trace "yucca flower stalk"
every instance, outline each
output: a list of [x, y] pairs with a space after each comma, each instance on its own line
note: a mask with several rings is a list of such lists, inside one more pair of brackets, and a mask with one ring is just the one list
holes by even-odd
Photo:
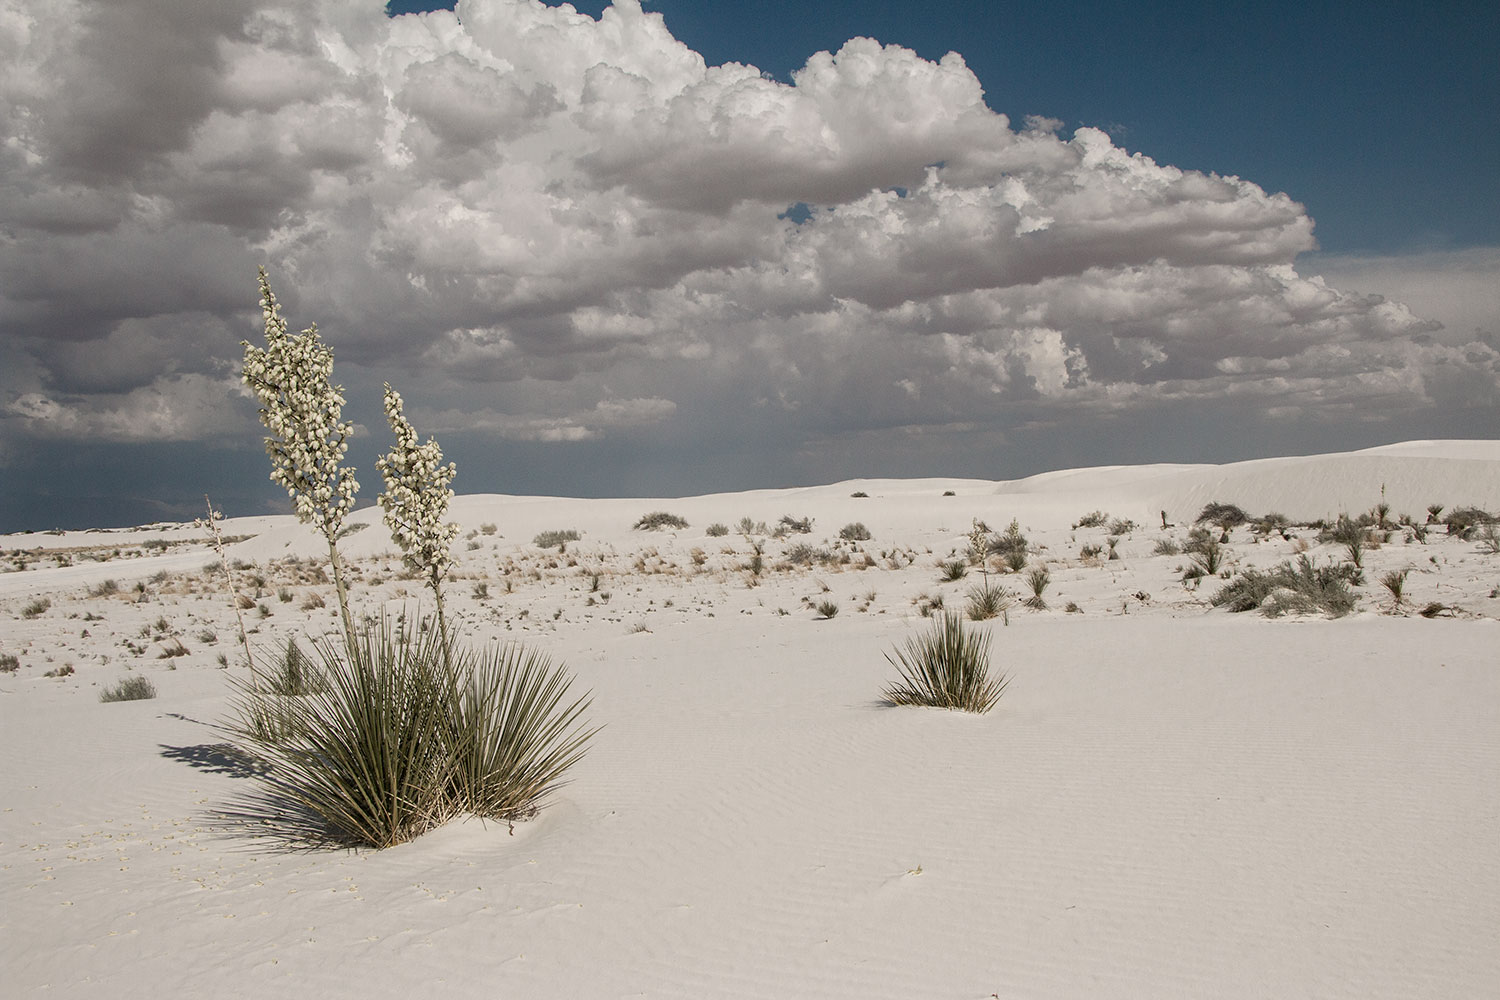
[[242, 378], [260, 401], [259, 417], [269, 432], [264, 443], [273, 468], [269, 477], [288, 491], [299, 520], [316, 528], [326, 539], [346, 640], [351, 642], [354, 632], [343, 569], [335, 543], [346, 515], [351, 511], [358, 487], [353, 468], [342, 466], [354, 425], [342, 420], [343, 388], [331, 383], [333, 353], [318, 337], [316, 324], [296, 336], [290, 335], [263, 266], [258, 273], [267, 346], [262, 349], [245, 340]]
[[435, 595], [439, 635], [447, 635], [441, 584], [451, 564], [451, 546], [459, 531], [458, 524], [443, 522], [454, 493], [450, 485], [456, 473], [456, 464], [443, 462], [443, 453], [434, 438], [419, 445], [417, 433], [404, 414], [402, 397], [386, 382], [384, 389], [384, 410], [397, 442], [393, 450], [376, 461], [387, 488], [378, 499], [386, 525], [391, 529], [393, 540], [403, 549], [403, 564], [422, 577]]

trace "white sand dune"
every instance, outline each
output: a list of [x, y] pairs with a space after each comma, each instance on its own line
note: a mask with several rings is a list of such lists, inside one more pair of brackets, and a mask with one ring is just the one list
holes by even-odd
[[[1207, 605], [1220, 580], [1183, 585], [1184, 557], [1152, 554], [1212, 499], [1304, 520], [1367, 510], [1381, 499], [1421, 524], [1430, 503], [1500, 510], [1500, 442], [1417, 442], [1355, 453], [1208, 466], [1122, 467], [1061, 472], [1013, 482], [864, 480], [827, 486], [662, 501], [460, 496], [452, 511], [466, 531], [449, 597], [475, 641], [520, 639], [569, 664], [603, 726], [588, 755], [535, 819], [518, 825], [457, 823], [386, 852], [305, 851], [215, 818], [258, 784], [221, 746], [230, 675], [243, 678], [227, 591], [202, 573], [213, 553], [191, 528], [0, 538], [30, 568], [0, 576], [0, 652], [18, 656], [20, 669], [0, 676], [0, 941], [4, 996], [127, 997], [195, 996], [718, 997], [1471, 997], [1500, 996], [1500, 554], [1433, 528], [1421, 542], [1409, 528], [1368, 553], [1357, 613], [1337, 620], [1228, 614]], [[999, 529], [1016, 517], [1052, 578], [1045, 611], [1017, 608], [991, 624], [994, 666], [1012, 679], [996, 710], [984, 716], [881, 705], [892, 646], [928, 627], [915, 600], [939, 596], [956, 609], [974, 580], [940, 583], [936, 562], [961, 549], [973, 517]], [[262, 575], [257, 642], [334, 629], [331, 590], [285, 560], [320, 556], [319, 539], [290, 518], [230, 519], [242, 591]], [[342, 548], [359, 569], [355, 610], [417, 609], [421, 589], [404, 579], [373, 509]], [[1306, 529], [1260, 541], [1238, 528], [1228, 544], [1232, 572], [1308, 554], [1323, 563], [1343, 556]], [[707, 527], [811, 516], [813, 533], [762, 542], [767, 571], [751, 576], [751, 540]], [[792, 545], [834, 550], [840, 526], [859, 520], [872, 532], [852, 562], [781, 567]], [[1112, 560], [1079, 558], [1109, 532], [1071, 526], [1093, 509], [1137, 521]], [[156, 700], [101, 705], [99, 690], [134, 672], [160, 688]], [[648, 510], [671, 510], [691, 523], [677, 533], [630, 530]], [[1403, 568], [1410, 604], [1395, 608], [1377, 579]], [[563, 554], [530, 543], [550, 528], [581, 533]], [[828, 598], [842, 611], [819, 621], [807, 603]], [[179, 543], [133, 559], [152, 538]], [[159, 660], [174, 637], [190, 651]], [[313, 592], [330, 606], [299, 610]]]

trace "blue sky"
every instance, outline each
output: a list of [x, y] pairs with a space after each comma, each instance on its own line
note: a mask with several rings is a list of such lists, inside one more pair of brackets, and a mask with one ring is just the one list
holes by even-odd
[[459, 10], [387, 17], [377, 0], [167, 0], [141, 5], [85, 0], [76, 16], [39, 0], [22, 0], [0, 39], [0, 531], [192, 517], [206, 491], [233, 514], [288, 509], [267, 477], [253, 406], [236, 384], [240, 339], [259, 335], [254, 267], [265, 263], [294, 328], [318, 322], [361, 431], [352, 452], [369, 503], [379, 489], [372, 461], [390, 442], [378, 407], [383, 380], [403, 391], [409, 416], [459, 463], [459, 491], [585, 495], [675, 495], [903, 474], [1011, 478], [1082, 463], [1213, 461], [1345, 449], [1421, 437], [1495, 437], [1500, 425], [1500, 76], [1493, 67], [1500, 12], [1492, 3], [1327, 5], [694, 2], [577, 3], [575, 13], [531, 0], [467, 0]]

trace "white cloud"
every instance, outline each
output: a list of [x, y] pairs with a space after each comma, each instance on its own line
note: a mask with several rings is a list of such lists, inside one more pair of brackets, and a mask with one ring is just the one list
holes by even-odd
[[1500, 379], [1493, 335], [1495, 252], [1388, 262], [1320, 259], [1322, 279], [1292, 263], [1315, 244], [1303, 206], [1244, 179], [1184, 171], [1117, 147], [1104, 132], [1033, 117], [1019, 130], [986, 107], [979, 82], [956, 54], [934, 62], [866, 38], [811, 57], [786, 85], [745, 66], [708, 67], [654, 14], [623, 0], [598, 20], [528, 0], [464, 0], [459, 11], [386, 19], [377, 2], [249, 0], [206, 6], [186, 0], [22, 0], [0, 16], [0, 317], [7, 355], [26, 359], [0, 378], [5, 434], [174, 440], [219, 434], [230, 407], [207, 413], [258, 323], [253, 266], [264, 261], [295, 325], [317, 320], [341, 361], [371, 386], [388, 376], [432, 416], [431, 430], [471, 429], [524, 440], [591, 440], [646, 426], [704, 435], [772, 423], [787, 438], [1060, 424], [1218, 399], [1285, 414], [1403, 415], [1493, 402]]

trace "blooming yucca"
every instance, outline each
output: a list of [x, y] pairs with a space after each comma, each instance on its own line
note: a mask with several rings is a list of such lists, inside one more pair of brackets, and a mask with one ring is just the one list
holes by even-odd
[[404, 415], [402, 397], [387, 383], [384, 388], [384, 407], [388, 421], [396, 437], [396, 446], [376, 463], [387, 486], [378, 501], [393, 538], [403, 551], [403, 564], [420, 575], [434, 591], [441, 633], [446, 635], [440, 585], [451, 563], [450, 550], [459, 530], [458, 525], [443, 521], [454, 493], [450, 487], [457, 470], [453, 463], [444, 464], [442, 450], [433, 438], [419, 445], [417, 432]]
[[343, 390], [330, 382], [334, 354], [319, 338], [315, 324], [297, 336], [290, 335], [262, 266], [259, 279], [267, 345], [264, 350], [244, 340], [243, 380], [258, 397], [260, 419], [269, 432], [264, 443], [272, 464], [271, 479], [289, 492], [300, 521], [311, 524], [326, 537], [346, 635], [354, 634], [342, 569], [335, 542], [345, 517], [351, 511], [358, 487], [353, 468], [341, 466], [354, 425], [342, 420]]

